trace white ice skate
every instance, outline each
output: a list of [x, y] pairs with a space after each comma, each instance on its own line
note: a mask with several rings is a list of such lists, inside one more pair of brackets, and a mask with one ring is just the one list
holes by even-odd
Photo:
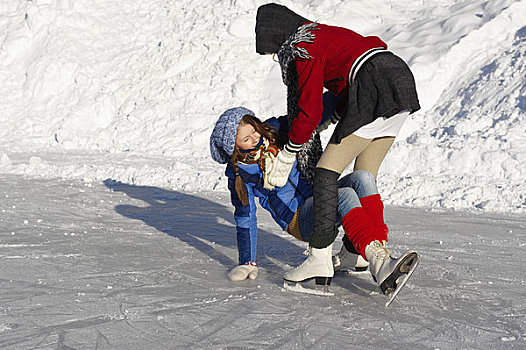
[[351, 273], [355, 271], [356, 272], [361, 272], [366, 271], [369, 264], [361, 255], [352, 253], [346, 249], [345, 245], [343, 244], [339, 253], [338, 253], [332, 257], [334, 272], [339, 271]]
[[[332, 261], [332, 244], [327, 247], [320, 249], [309, 247], [309, 252], [308, 257], [301, 265], [294, 269], [285, 273], [284, 278], [284, 287], [285, 289], [297, 292], [330, 296], [335, 295], [329, 291], [328, 287], [331, 283], [334, 272]], [[316, 283], [316, 289], [304, 287], [303, 284], [314, 279]]]
[[396, 259], [391, 257], [389, 250], [378, 241], [373, 241], [365, 248], [365, 255], [370, 264], [369, 268], [374, 279], [378, 284], [384, 294], [391, 297], [386, 304], [387, 307], [398, 294], [414, 271], [419, 262], [419, 256], [417, 252], [413, 250], [409, 250]]

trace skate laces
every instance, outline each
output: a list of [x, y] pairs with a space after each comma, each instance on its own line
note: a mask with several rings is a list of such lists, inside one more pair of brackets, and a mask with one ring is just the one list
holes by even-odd
[[385, 259], [386, 260], [391, 258], [390, 252], [383, 244], [378, 241], [377, 240], [370, 243], [369, 246], [377, 258]]
[[309, 259], [308, 258], [310, 255], [311, 251], [311, 247], [309, 246], [308, 248], [303, 251], [303, 255], [307, 256], [307, 260], [306, 258], [299, 266], [295, 268], [295, 270], [299, 270], [300, 269], [306, 264], [309, 264], [307, 263]]

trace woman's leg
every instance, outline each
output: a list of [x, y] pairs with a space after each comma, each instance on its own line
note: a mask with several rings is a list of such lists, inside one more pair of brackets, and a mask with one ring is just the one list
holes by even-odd
[[[357, 193], [363, 210], [355, 210], [352, 214], [340, 213], [346, 231], [346, 235], [357, 249], [363, 255], [365, 246], [372, 240], [387, 241], [387, 228], [383, 219], [383, 204], [378, 193], [375, 178], [381, 164], [388, 152], [394, 141], [394, 137], [387, 137], [370, 140], [353, 135], [349, 135], [339, 145], [329, 144], [317, 166], [329, 168], [335, 173], [341, 173], [355, 157], [355, 172], [346, 176], [339, 181], [340, 186], [350, 185]], [[311, 247], [318, 236], [326, 245], [329, 237], [336, 238], [326, 234], [321, 236], [318, 232], [329, 232], [330, 227], [328, 222], [331, 216], [326, 214], [318, 220], [317, 192], [315, 185], [314, 190], [314, 230], [311, 240]], [[327, 213], [331, 206], [320, 200], [320, 213]], [[362, 213], [366, 213], [368, 225], [363, 226], [365, 222]], [[326, 202], [331, 200], [325, 192], [319, 195], [325, 195]], [[359, 223], [351, 222], [358, 219], [363, 222]], [[317, 225], [319, 220], [325, 226]], [[359, 234], [366, 230], [368, 234]], [[372, 226], [372, 230], [364, 226]], [[318, 229], [323, 226], [323, 231]], [[343, 146], [349, 151], [347, 153]]]
[[343, 139], [340, 144], [333, 144], [329, 143], [326, 148], [317, 164], [317, 168], [323, 168], [340, 174], [362, 153], [363, 153], [374, 140], [362, 138], [351, 134]]
[[[366, 269], [368, 264], [356, 250], [346, 235], [344, 235], [342, 248], [339, 253], [332, 257], [334, 270], [338, 270], [348, 268], [353, 268], [361, 271]], [[341, 186], [338, 190], [338, 211], [337, 226], [341, 225], [342, 218], [350, 211], [356, 208], [360, 207], [360, 200], [358, 195], [351, 186]], [[299, 232], [302, 240], [309, 242], [313, 229], [314, 214], [313, 207], [313, 197], [309, 197], [299, 210], [298, 217]]]
[[[329, 144], [323, 154], [315, 171], [313, 197], [313, 208], [314, 216], [313, 231], [309, 243], [311, 251], [308, 259], [297, 268], [284, 274], [285, 280], [297, 282], [312, 278], [327, 278], [325, 283], [330, 283], [330, 279], [334, 273], [331, 256], [332, 245], [337, 235], [338, 231], [336, 227], [338, 203], [338, 179], [341, 173], [348, 167], [351, 162], [370, 146], [373, 140], [363, 138], [353, 135], [349, 135], [339, 144]], [[366, 243], [375, 240], [376, 233], [370, 219], [361, 207], [357, 207], [346, 214], [342, 221], [346, 234], [363, 257]]]
[[[363, 170], [359, 170], [345, 176], [339, 180], [340, 191], [347, 189], [355, 195], [355, 200], [345, 200], [339, 206], [339, 215], [342, 219], [341, 222], [346, 234], [344, 238], [344, 244], [350, 252], [357, 252], [363, 256], [363, 251], [366, 245], [371, 241], [377, 240], [381, 238], [379, 231], [375, 229], [375, 227], [367, 212], [362, 207], [362, 198], [367, 198], [371, 196], [377, 195], [376, 179], [369, 171]], [[352, 203], [352, 205], [346, 205], [346, 203]], [[353, 246], [354, 250], [348, 249]]]
[[354, 166], [354, 170], [367, 170], [373, 174], [376, 179], [378, 172], [380, 166], [392, 145], [396, 137], [383, 137], [381, 138], [377, 138], [373, 140], [357, 155], [356, 160]]
[[[361, 206], [359, 197], [355, 191], [351, 186], [341, 186], [338, 190], [338, 195], [336, 225], [340, 227], [342, 218], [351, 210]], [[313, 198], [311, 195], [304, 203], [299, 210], [298, 220], [299, 230], [301, 234], [301, 239], [309, 243], [313, 230], [314, 215]]]
[[[342, 269], [353, 268], [356, 270], [362, 271], [366, 269], [369, 264], [361, 256], [355, 248], [353, 244], [345, 234], [342, 239], [343, 243], [341, 249], [333, 258], [333, 265], [335, 271]], [[350, 177], [349, 175], [338, 182], [338, 205], [337, 226], [341, 226], [343, 220], [350, 211], [362, 211], [359, 195], [352, 186], [342, 186], [342, 183], [349, 183]]]
[[[357, 158], [354, 166], [355, 172], [367, 170], [369, 172], [376, 178], [379, 168], [395, 139], [394, 137], [375, 138]], [[388, 240], [388, 228], [384, 220], [384, 206], [380, 194], [377, 193], [373, 194], [360, 196], [361, 205], [372, 220], [372, 222], [377, 231], [381, 233], [379, 240], [385, 244]]]
[[[383, 243], [387, 240], [387, 227], [383, 220], [383, 205], [379, 194], [373, 194], [360, 198], [361, 207], [354, 208], [343, 217], [342, 222], [346, 235], [360, 254], [370, 263], [369, 267], [373, 277], [380, 287], [383, 293], [389, 294], [397, 288], [397, 279], [404, 274], [410, 275], [418, 263], [419, 258], [417, 252], [411, 250], [406, 252], [398, 259], [392, 258], [389, 251]], [[357, 173], [366, 170], [370, 173], [368, 182], [372, 181], [373, 173], [375, 178], [379, 168], [394, 140], [394, 137], [374, 139], [358, 156], [355, 163], [355, 169]], [[351, 178], [344, 178], [342, 180], [351, 182]]]
[[338, 179], [340, 175], [355, 158], [370, 144], [372, 140], [362, 138], [351, 135], [342, 140], [341, 144], [328, 144], [325, 150], [317, 165], [315, 172], [313, 191], [314, 221], [314, 230], [310, 242], [310, 246], [317, 249], [322, 249], [333, 243], [337, 235], [336, 225], [338, 202]]

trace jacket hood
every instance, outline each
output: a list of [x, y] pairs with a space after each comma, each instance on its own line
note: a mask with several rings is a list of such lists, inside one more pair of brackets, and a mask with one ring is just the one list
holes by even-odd
[[301, 16], [284, 6], [273, 3], [269, 3], [259, 7], [257, 11], [255, 31], [256, 35], [256, 52], [260, 54], [268, 54], [277, 53], [282, 45], [296, 30], [300, 26], [309, 20]]

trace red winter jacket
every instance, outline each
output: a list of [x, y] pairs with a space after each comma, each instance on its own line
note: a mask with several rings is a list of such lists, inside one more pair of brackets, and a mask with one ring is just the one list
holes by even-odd
[[293, 122], [292, 127], [288, 135], [292, 143], [302, 144], [308, 141], [321, 119], [322, 109], [322, 96], [324, 87], [336, 95], [342, 96], [347, 84], [349, 72], [353, 64], [362, 55], [373, 48], [387, 48], [386, 43], [376, 36], [365, 37], [348, 29], [317, 23], [319, 30], [313, 31], [316, 37], [313, 43], [301, 42], [295, 46], [306, 49], [312, 58], [308, 59], [295, 58], [298, 75], [298, 86], [300, 95], [299, 102], [300, 111], [297, 118]]

